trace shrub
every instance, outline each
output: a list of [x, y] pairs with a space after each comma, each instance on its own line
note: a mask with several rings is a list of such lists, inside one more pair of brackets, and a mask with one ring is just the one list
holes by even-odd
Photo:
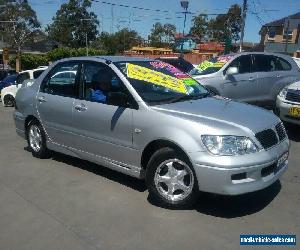
[[[39, 66], [43, 66], [48, 65], [48, 60], [49, 62], [47, 55], [42, 55], [26, 54], [22, 54], [21, 57], [21, 66], [22, 70], [25, 70], [37, 68]], [[12, 57], [9, 61], [9, 65], [14, 68], [16, 64], [16, 57]]]

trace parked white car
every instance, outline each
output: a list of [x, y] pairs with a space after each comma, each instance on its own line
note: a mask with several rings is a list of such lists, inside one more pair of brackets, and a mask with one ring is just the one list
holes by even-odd
[[300, 69], [300, 58], [293, 57], [294, 60], [299, 67]]
[[[1, 97], [3, 105], [6, 106], [14, 106], [16, 93], [22, 87], [22, 83], [26, 80], [35, 79], [39, 77], [47, 68], [47, 66], [41, 66], [36, 69], [23, 71], [18, 74], [15, 84], [13, 84], [7, 87], [2, 89], [1, 93]], [[29, 86], [34, 82], [29, 81], [26, 86]]]
[[277, 105], [277, 112], [281, 119], [284, 121], [300, 125], [300, 81], [298, 81], [288, 86], [281, 91], [277, 98], [276, 107]]

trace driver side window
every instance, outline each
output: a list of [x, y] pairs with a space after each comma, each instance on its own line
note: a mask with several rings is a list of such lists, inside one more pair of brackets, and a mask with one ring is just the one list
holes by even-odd
[[244, 55], [239, 57], [234, 60], [233, 61], [229, 66], [230, 67], [234, 67], [238, 68], [238, 74], [250, 73], [251, 71], [251, 56], [249, 55]]
[[126, 88], [115, 72], [109, 67], [101, 63], [91, 62], [84, 62], [83, 64], [82, 75], [81, 80], [82, 78], [82, 95], [83, 99], [92, 102], [96, 102], [100, 103], [109, 104], [109, 94], [112, 92], [121, 92], [125, 94], [128, 93]]

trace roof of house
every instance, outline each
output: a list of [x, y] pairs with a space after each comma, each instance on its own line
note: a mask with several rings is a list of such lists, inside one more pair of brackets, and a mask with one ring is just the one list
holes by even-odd
[[276, 20], [265, 24], [264, 23], [263, 27], [278, 26], [284, 26], [286, 18], [287, 19], [300, 19], [300, 12], [299, 12], [297, 13], [296, 13], [292, 15]]

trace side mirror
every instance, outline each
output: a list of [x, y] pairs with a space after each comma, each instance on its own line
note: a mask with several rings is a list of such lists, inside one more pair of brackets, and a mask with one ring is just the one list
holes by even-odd
[[110, 92], [107, 97], [108, 99], [108, 104], [121, 107], [128, 107], [128, 96], [125, 94], [121, 92]]
[[233, 75], [238, 74], [238, 68], [236, 67], [229, 67], [226, 72], [226, 75], [229, 76]]

